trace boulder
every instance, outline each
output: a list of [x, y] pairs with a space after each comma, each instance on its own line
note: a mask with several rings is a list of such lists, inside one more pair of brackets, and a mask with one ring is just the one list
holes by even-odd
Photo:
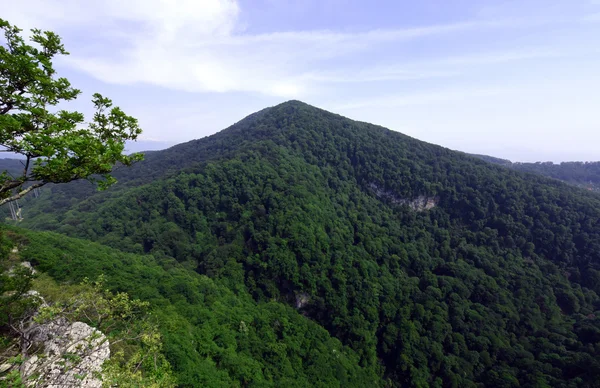
[[32, 355], [28, 357], [21, 367], [21, 373], [26, 386], [59, 388], [57, 387], [82, 387], [99, 388], [103, 386], [99, 374], [102, 369], [102, 365], [110, 356], [109, 342], [101, 332], [82, 322], [69, 323], [66, 319], [59, 319], [53, 322], [42, 324], [35, 324], [27, 330], [24, 340], [23, 345], [27, 353]]

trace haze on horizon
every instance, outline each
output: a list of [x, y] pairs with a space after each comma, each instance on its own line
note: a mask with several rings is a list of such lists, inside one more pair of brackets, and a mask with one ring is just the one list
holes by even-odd
[[139, 118], [144, 131], [143, 142], [131, 148], [157, 148], [210, 135], [234, 123], [250, 113], [294, 98], [357, 120], [374, 123], [432, 143], [467, 152], [491, 155], [516, 161], [539, 161], [600, 160], [597, 145], [600, 141], [600, 45], [600, 0], [517, 0], [497, 1], [455, 0], [394, 1], [326, 0], [149, 0], [80, 2], [76, 0], [25, 0], [16, 2], [1, 0], [4, 18], [25, 30], [36, 27], [58, 32], [71, 55], [57, 61], [58, 72], [84, 92], [80, 99], [68, 107], [89, 113], [91, 93], [99, 92], [111, 98], [128, 113]]

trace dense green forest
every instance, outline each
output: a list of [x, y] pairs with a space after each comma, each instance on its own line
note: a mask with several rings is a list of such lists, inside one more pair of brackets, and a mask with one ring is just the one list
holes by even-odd
[[526, 174], [402, 135], [378, 126], [354, 121], [293, 101], [257, 112], [216, 135], [146, 155], [146, 161], [116, 172], [119, 184], [100, 194], [84, 182], [51, 187], [38, 198], [29, 198], [21, 226], [53, 231], [106, 245], [110, 248], [49, 233], [27, 232], [32, 262], [58, 279], [68, 281], [100, 272], [107, 273], [112, 286], [149, 301], [161, 312], [167, 355], [183, 386], [204, 383], [208, 386], [320, 385], [324, 386], [503, 387], [594, 387], [600, 379], [600, 199], [597, 195], [542, 176]]
[[187, 270], [172, 260], [158, 260], [151, 255], [137, 255], [123, 252], [92, 242], [70, 238], [54, 233], [2, 228], [0, 232], [5, 234], [21, 246], [23, 260], [29, 261], [39, 270], [64, 283], [77, 283], [86, 278], [94, 279], [103, 273], [107, 286], [116, 291], [124, 291], [151, 304], [153, 314], [162, 331], [165, 354], [172, 365], [180, 386], [232, 387], [237, 386], [366, 386], [379, 380], [377, 374], [358, 365], [358, 354], [333, 338], [322, 328], [292, 308], [276, 302], [256, 303], [247, 294], [232, 291], [215, 280]]
[[520, 171], [533, 173], [542, 175], [557, 179], [573, 185], [593, 191], [600, 191], [600, 162], [562, 162], [557, 164], [552, 162], [538, 162], [534, 163], [516, 162], [483, 155], [472, 155], [489, 162], [502, 165]]

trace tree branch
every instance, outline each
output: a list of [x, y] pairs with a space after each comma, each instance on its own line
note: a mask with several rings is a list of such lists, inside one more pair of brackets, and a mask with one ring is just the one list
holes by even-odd
[[14, 103], [12, 102], [6, 104], [5, 108], [1, 109], [0, 111], [0, 115], [3, 115], [9, 112], [14, 107]]
[[27, 177], [29, 166], [31, 158], [31, 156], [28, 152], [26, 162], [24, 166], [24, 168], [23, 177]]
[[11, 180], [9, 181], [5, 181], [0, 188], [0, 193], [3, 193], [9, 191], [22, 185], [26, 182], [22, 180]]
[[9, 202], [17, 200], [21, 198], [28, 193], [33, 190], [42, 186], [46, 184], [46, 182], [38, 182], [40, 183], [33, 184], [33, 185], [10, 197], [0, 200], [0, 206], [1, 206]]

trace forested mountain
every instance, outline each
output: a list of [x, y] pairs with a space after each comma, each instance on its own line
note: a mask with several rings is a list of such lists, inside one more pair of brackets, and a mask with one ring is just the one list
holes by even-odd
[[[207, 374], [216, 374], [240, 386], [291, 385], [351, 386], [550, 387], [600, 386], [600, 197], [558, 181], [505, 168], [376, 126], [350, 120], [294, 100], [253, 114], [216, 135], [148, 154], [144, 162], [117, 173], [119, 185], [99, 194], [84, 183], [56, 186], [30, 203], [22, 225], [92, 240], [127, 253], [92, 245], [98, 256], [83, 250], [84, 241], [64, 239], [68, 243], [82, 246], [78, 263], [63, 261], [59, 252], [38, 259], [39, 267], [67, 280], [80, 266], [113, 274], [113, 286], [129, 291], [183, 317], [167, 327], [183, 327], [165, 340], [171, 344], [166, 356], [179, 373], [180, 384], [191, 386], [193, 381], [208, 381]], [[54, 234], [34, 235], [42, 245], [60, 249], [61, 240]], [[252, 329], [252, 339], [221, 330], [241, 329], [241, 320]], [[331, 370], [320, 381], [315, 378], [316, 367]]]
[[557, 164], [550, 162], [538, 162], [534, 163], [516, 162], [483, 155], [472, 155], [489, 162], [502, 165], [520, 171], [539, 174], [563, 181], [570, 184], [593, 191], [600, 191], [600, 162], [564, 162]]

